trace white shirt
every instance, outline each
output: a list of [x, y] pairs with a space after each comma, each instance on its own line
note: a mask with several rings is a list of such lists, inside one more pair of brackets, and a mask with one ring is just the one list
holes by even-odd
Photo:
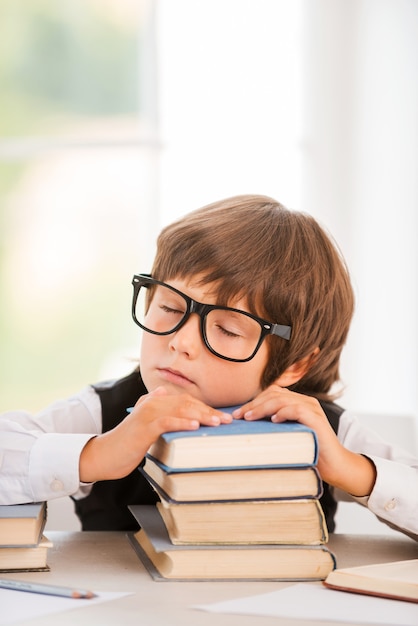
[[[34, 416], [24, 411], [10, 411], [0, 415], [0, 504], [9, 504], [49, 500], [59, 497], [71, 495], [80, 499], [89, 493], [91, 486], [79, 482], [79, 460], [82, 449], [90, 438], [102, 432], [100, 398], [90, 385], [71, 398], [56, 402]], [[372, 493], [367, 497], [354, 499], [368, 508], [383, 521], [418, 540], [418, 459], [404, 450], [385, 441], [374, 432], [364, 426], [350, 412], [346, 411], [340, 416], [338, 439], [349, 450], [367, 455], [374, 463], [378, 474]]]

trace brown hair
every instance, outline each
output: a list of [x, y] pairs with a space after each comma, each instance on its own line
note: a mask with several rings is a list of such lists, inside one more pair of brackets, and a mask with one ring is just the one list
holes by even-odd
[[272, 322], [293, 326], [290, 341], [271, 336], [267, 338], [269, 345], [269, 362], [263, 374], [262, 387], [268, 386], [291, 365], [311, 354], [319, 346], [320, 350], [304, 377], [292, 386], [292, 390], [329, 400], [332, 385], [339, 381], [339, 363], [341, 351], [346, 339], [354, 308], [354, 297], [347, 268], [336, 246], [314, 218], [304, 213], [289, 210], [272, 198], [258, 195], [242, 195], [219, 201], [192, 212], [163, 229], [158, 239], [157, 251], [152, 273], [155, 278], [163, 281], [201, 275], [203, 284], [216, 282], [218, 303], [222, 305], [239, 298], [245, 298], [251, 312]]

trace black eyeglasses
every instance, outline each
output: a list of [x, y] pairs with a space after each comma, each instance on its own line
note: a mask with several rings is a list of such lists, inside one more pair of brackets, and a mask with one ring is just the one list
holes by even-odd
[[289, 341], [291, 333], [291, 327], [286, 325], [274, 324], [241, 310], [229, 307], [199, 303], [177, 289], [146, 274], [134, 275], [132, 282], [134, 290], [132, 304], [132, 315], [134, 320], [143, 330], [158, 335], [167, 335], [175, 332], [185, 324], [191, 314], [195, 313], [199, 315], [201, 332], [205, 344], [212, 353], [220, 358], [235, 362], [243, 362], [251, 360], [256, 353], [267, 335], [275, 335]]

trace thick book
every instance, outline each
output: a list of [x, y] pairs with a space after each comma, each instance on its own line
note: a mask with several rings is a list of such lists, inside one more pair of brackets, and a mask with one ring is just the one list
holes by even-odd
[[217, 501], [259, 499], [298, 498], [318, 498], [323, 494], [322, 482], [315, 467], [282, 468], [259, 468], [222, 470], [183, 470], [173, 469], [159, 462], [155, 459], [148, 457], [140, 470], [157, 491], [169, 499], [179, 502], [208, 501]]
[[152, 577], [157, 580], [276, 580], [290, 581], [311, 580], [323, 580], [335, 566], [335, 558], [331, 551], [323, 545], [304, 546], [286, 545], [174, 545], [170, 540], [162, 519], [155, 506], [145, 505], [129, 507], [142, 528], [138, 531], [128, 535], [132, 545]]
[[0, 548], [0, 572], [35, 571], [45, 571], [50, 570], [47, 561], [48, 551], [53, 545], [51, 541], [43, 535], [37, 546], [9, 546]]
[[327, 587], [338, 590], [399, 600], [403, 600], [418, 603], [418, 559], [400, 561], [338, 569], [329, 574], [324, 582]]
[[305, 425], [295, 422], [274, 423], [269, 419], [255, 421], [235, 420], [228, 424], [222, 424], [215, 427], [203, 426], [193, 431], [177, 431], [162, 434], [147, 452], [149, 456], [172, 468], [194, 469], [213, 468], [287, 467], [315, 465], [317, 461], [318, 448], [315, 432]]
[[45, 526], [47, 514], [47, 506], [46, 502], [41, 502], [37, 503], [33, 503], [13, 505], [0, 505], [0, 548], [4, 546], [34, 546], [38, 544]]
[[209, 544], [225, 543], [230, 544], [320, 544], [328, 542], [328, 533], [324, 515], [320, 502], [315, 499], [239, 501], [200, 503], [172, 503], [161, 497], [161, 501], [156, 505], [167, 529], [171, 541], [175, 544], [188, 544], [192, 543]]

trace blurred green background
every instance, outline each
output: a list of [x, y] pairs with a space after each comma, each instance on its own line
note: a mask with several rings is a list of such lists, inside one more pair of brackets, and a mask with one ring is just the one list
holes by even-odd
[[129, 371], [138, 353], [139, 335], [130, 316], [131, 274], [144, 269], [138, 236], [141, 226], [141, 211], [153, 192], [150, 177], [153, 164], [145, 139], [150, 129], [142, 99], [141, 55], [149, 21], [149, 2], [116, 0], [1, 0], [0, 9], [0, 411], [15, 408], [34, 410], [91, 382]]

